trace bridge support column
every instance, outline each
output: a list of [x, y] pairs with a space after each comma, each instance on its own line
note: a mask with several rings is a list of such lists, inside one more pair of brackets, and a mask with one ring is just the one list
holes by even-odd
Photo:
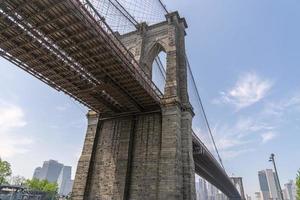
[[177, 200], [181, 199], [186, 200], [196, 200], [195, 189], [195, 175], [192, 144], [192, 132], [191, 125], [193, 116], [191, 111], [182, 111], [182, 108], [177, 104], [174, 105], [164, 105], [162, 112], [162, 133], [161, 152], [160, 171], [159, 194], [158, 199], [162, 200], [166, 199], [171, 200]]
[[151, 67], [154, 59], [161, 50], [165, 51], [167, 55], [166, 78], [165, 92], [161, 104], [161, 111], [142, 113], [125, 116], [112, 116], [108, 119], [100, 118], [92, 133], [88, 132], [83, 153], [79, 163], [72, 195], [74, 200], [191, 200], [195, 200], [195, 175], [192, 144], [192, 124], [193, 112], [189, 102], [187, 90], [187, 76], [184, 41], [186, 24], [185, 19], [180, 17], [176, 11], [167, 15], [165, 22], [151, 26], [145, 26], [140, 30], [120, 36], [123, 42], [145, 68], [147, 74], [151, 73]]
[[182, 163], [181, 140], [181, 114], [180, 107], [176, 105], [172, 106], [164, 106], [162, 113], [162, 124], [161, 149], [159, 177], [159, 194], [157, 199], [161, 200], [165, 199], [176, 200], [183, 199], [183, 190]]
[[191, 109], [189, 109], [182, 112], [181, 126], [182, 140], [182, 147], [181, 145], [182, 151], [183, 175], [184, 199], [196, 199], [195, 182], [195, 166], [193, 156], [192, 132], [192, 123], [193, 113]]
[[84, 146], [77, 170], [72, 195], [72, 199], [79, 200], [92, 200], [96, 199], [111, 200], [186, 200], [194, 200], [194, 173], [191, 155], [192, 153], [191, 148], [188, 144], [191, 139], [190, 131], [191, 117], [192, 115], [182, 111], [182, 109], [177, 105], [164, 107], [162, 113], [160, 112], [109, 118], [105, 119], [98, 119], [96, 114], [90, 112], [88, 115], [89, 124]]
[[88, 121], [88, 125], [83, 149], [80, 158], [78, 162], [77, 170], [75, 180], [73, 186], [72, 196], [72, 200], [83, 200], [84, 198], [86, 188], [88, 180], [88, 177], [91, 160], [93, 148], [95, 142], [95, 138], [97, 130], [98, 120], [98, 115], [94, 112], [90, 111], [87, 115]]

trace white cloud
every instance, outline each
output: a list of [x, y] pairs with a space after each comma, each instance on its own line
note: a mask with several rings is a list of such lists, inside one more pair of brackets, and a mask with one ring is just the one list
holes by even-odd
[[271, 101], [266, 103], [263, 112], [263, 114], [267, 116], [280, 117], [285, 113], [289, 111], [293, 112], [295, 111], [299, 112], [300, 110], [300, 93], [295, 93], [297, 94], [290, 95], [290, 96], [277, 101]]
[[230, 160], [237, 157], [242, 155], [243, 154], [255, 151], [254, 149], [244, 149], [240, 150], [230, 150], [224, 151], [222, 152], [222, 156], [224, 160]]
[[249, 141], [236, 139], [232, 137], [224, 137], [217, 139], [216, 144], [219, 150], [221, 150], [221, 151], [229, 149], [235, 147], [241, 146], [245, 144], [249, 143]]
[[16, 133], [16, 131], [21, 129], [22, 128], [26, 125], [26, 122], [24, 118], [24, 112], [19, 106], [8, 103], [4, 101], [0, 100], [0, 152], [0, 156], [6, 158], [11, 157], [17, 154], [20, 154], [25, 153], [29, 150], [28, 148], [33, 142], [33, 140], [23, 135]]
[[262, 143], [266, 143], [271, 140], [275, 138], [277, 135], [273, 132], [266, 132], [268, 133], [264, 133], [261, 135], [262, 139]]
[[238, 109], [244, 108], [252, 105], [258, 102], [265, 97], [267, 93], [268, 93], [272, 86], [272, 82], [270, 80], [262, 78], [255, 73], [251, 72], [252, 73], [246, 73], [239, 77], [239, 78], [233, 88], [230, 89], [226, 92], [221, 92], [221, 99], [216, 102], [220, 102], [233, 105]]
[[[274, 127], [255, 118], [255, 119], [249, 117], [247, 118], [241, 118], [237, 119], [235, 123], [231, 125], [226, 124], [221, 126], [215, 126], [212, 130], [216, 145], [221, 155], [225, 160], [229, 160], [236, 157], [254, 150], [250, 148], [256, 143], [260, 142], [263, 134], [270, 133], [276, 128]], [[211, 152], [215, 152], [213, 145], [207, 130], [199, 127], [195, 129], [195, 132]]]

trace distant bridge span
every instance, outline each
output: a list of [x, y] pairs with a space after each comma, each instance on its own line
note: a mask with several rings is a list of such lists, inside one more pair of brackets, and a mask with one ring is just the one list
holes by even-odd
[[[101, 128], [106, 127], [108, 122], [99, 122], [105, 117], [129, 115], [134, 116], [144, 113], [161, 113], [161, 115], [149, 116], [145, 114], [145, 120], [156, 119], [163, 122], [154, 126], [161, 131], [159, 155], [166, 158], [152, 161], [158, 165], [157, 178], [151, 173], [151, 180], [156, 178], [156, 200], [171, 197], [170, 199], [194, 199], [193, 176], [194, 171], [214, 185], [231, 199], [241, 199], [240, 195], [223, 169], [196, 135], [192, 133], [191, 128], [192, 109], [189, 104], [186, 88], [186, 67], [183, 60], [184, 46], [183, 42], [185, 25], [185, 20], [176, 13], [172, 13], [167, 16], [167, 21], [137, 31], [138, 34], [149, 34], [149, 39], [153, 31], [159, 31], [163, 33], [168, 47], [163, 47], [169, 57], [167, 69], [167, 81], [164, 96], [151, 80], [151, 75], [146, 71], [142, 61], [144, 55], [138, 55], [129, 51], [124, 43], [111, 29], [88, 1], [72, 0], [1, 0], [0, 5], [0, 55], [32, 75], [59, 91], [63, 92], [95, 111], [101, 113], [93, 133], [93, 141], [86, 141], [81, 159], [76, 177], [77, 182], [85, 182], [85, 184], [75, 186], [77, 196], [72, 197], [76, 199], [91, 198], [103, 195], [106, 191], [95, 196], [90, 196], [94, 191], [93, 184], [102, 184], [90, 177], [95, 175], [94, 170], [105, 166], [95, 163], [99, 155], [97, 143], [98, 132], [105, 133]], [[134, 176], [134, 167], [141, 167], [135, 163], [136, 155], [131, 152], [133, 147], [140, 145], [129, 141], [128, 148], [127, 162], [127, 172], [120, 171], [116, 176], [127, 177], [118, 186], [107, 187], [107, 190], [112, 191], [117, 187], [122, 191], [117, 199], [126, 198], [139, 194], [138, 189], [134, 189], [134, 180], [139, 179], [139, 175], [132, 179], [129, 175]], [[140, 119], [135, 117], [129, 122], [133, 130], [132, 134], [140, 134], [136, 128]], [[116, 184], [111, 178], [101, 178], [109, 183]], [[179, 170], [170, 172], [162, 170], [163, 167]], [[176, 193], [178, 188], [182, 188], [184, 194]], [[113, 161], [119, 163], [119, 156]], [[161, 165], [164, 161], [168, 161], [165, 165]], [[178, 180], [182, 181], [182, 185], [178, 184]], [[146, 163], [150, 168], [154, 166]], [[177, 181], [172, 188], [173, 181]], [[179, 172], [182, 167], [184, 172]], [[128, 139], [132, 139], [130, 133]], [[174, 153], [175, 158], [170, 157]], [[165, 143], [167, 149], [163, 148]], [[124, 123], [119, 121], [114, 123]], [[114, 167], [118, 168], [118, 163]], [[191, 153], [189, 149], [193, 149]]]

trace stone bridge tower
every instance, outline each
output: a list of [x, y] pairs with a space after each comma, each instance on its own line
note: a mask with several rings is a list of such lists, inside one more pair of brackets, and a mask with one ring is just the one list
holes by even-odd
[[232, 177], [230, 178], [234, 185], [237, 189], [241, 196], [241, 199], [244, 200], [246, 199], [245, 196], [244, 188], [243, 183], [242, 177]]
[[185, 55], [185, 30], [187, 26], [185, 19], [180, 17], [178, 13], [174, 12], [166, 15], [166, 21], [153, 25], [140, 24], [139, 30], [120, 36], [122, 41], [134, 55], [149, 76], [152, 74], [152, 64], [156, 56], [163, 50], [167, 55], [166, 80], [163, 98], [161, 104], [161, 109], [145, 113], [139, 113], [121, 114], [117, 116], [107, 116], [103, 113], [97, 114], [91, 111], [88, 114], [88, 126], [82, 154], [79, 161], [72, 194], [73, 200], [171, 200], [195, 200], [195, 175], [192, 145], [192, 125], [193, 111], [189, 101], [187, 90], [187, 69]]

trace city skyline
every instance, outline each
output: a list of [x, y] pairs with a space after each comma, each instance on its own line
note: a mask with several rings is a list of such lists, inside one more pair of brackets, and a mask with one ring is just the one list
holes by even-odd
[[66, 166], [63, 164], [58, 162], [58, 161], [50, 159], [51, 160], [44, 161], [42, 167], [36, 167], [31, 178], [41, 180], [46, 180], [52, 183], [56, 183], [58, 187], [58, 191], [57, 191], [59, 195], [67, 196], [72, 190], [73, 182], [71, 175], [72, 171], [72, 167], [70, 166]]
[[296, 191], [295, 180], [289, 180], [289, 182], [284, 184], [284, 185], [285, 186], [280, 188], [278, 180], [277, 179], [276, 173], [271, 169], [264, 169], [266, 170], [262, 170], [258, 171], [258, 179], [260, 186], [260, 191], [255, 193], [255, 199], [258, 200], [281, 200], [282, 198], [281, 199], [280, 189], [282, 190], [284, 200], [295, 200], [296, 198]]

